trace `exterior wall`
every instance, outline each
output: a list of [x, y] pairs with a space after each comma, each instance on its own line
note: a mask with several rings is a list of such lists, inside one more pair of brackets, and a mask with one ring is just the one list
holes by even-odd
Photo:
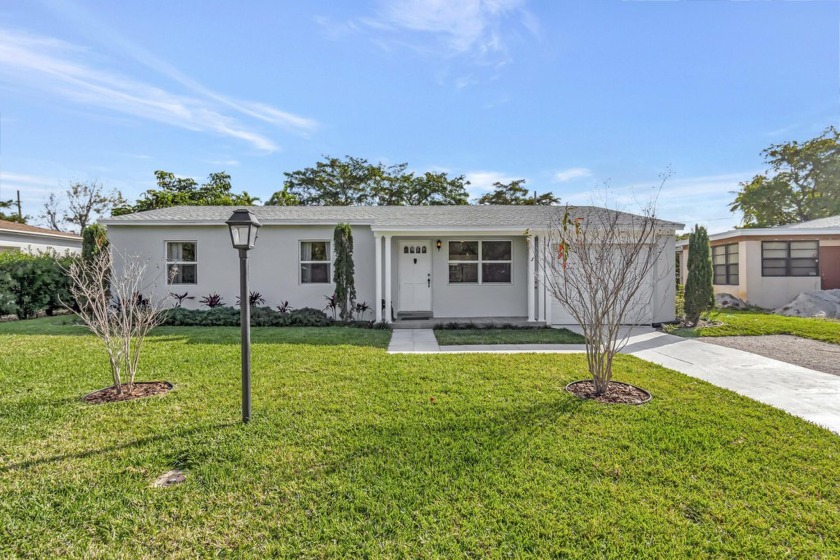
[[[399, 241], [404, 240], [430, 240], [432, 256], [432, 314], [434, 318], [490, 317], [512, 317], [521, 318], [527, 316], [527, 258], [528, 250], [525, 237], [489, 236], [491, 237], [463, 235], [458, 237], [416, 236], [392, 237], [392, 301], [395, 313], [399, 313]], [[450, 284], [448, 272], [448, 241], [467, 241], [470, 240], [496, 240], [512, 242], [512, 284]], [[439, 238], [442, 243], [441, 249], [437, 251], [435, 244]]]
[[33, 235], [24, 233], [6, 232], [0, 233], [0, 252], [27, 252], [33, 254], [41, 252], [54, 251], [60, 254], [68, 252], [72, 254], [77, 254], [81, 252], [81, 239], [64, 238]]
[[761, 241], [757, 240], [741, 242], [746, 245], [746, 283], [745, 300], [752, 305], [768, 309], [778, 308], [788, 303], [801, 293], [805, 291], [821, 290], [821, 284], [819, 275], [811, 277], [762, 277], [761, 248]]
[[[637, 293], [634, 300], [638, 302], [638, 312], [631, 316], [625, 316], [626, 324], [646, 324], [667, 322], [675, 320], [676, 289], [675, 282], [675, 240], [673, 236], [660, 240], [661, 246], [658, 261], [644, 281], [643, 285]], [[559, 302], [552, 298], [552, 306], [551, 317], [553, 325], [568, 325], [575, 324], [574, 318]]]
[[[112, 225], [107, 229], [112, 246], [129, 255], [140, 255], [150, 259], [151, 263], [149, 278], [150, 290], [163, 298], [171, 292], [188, 292], [197, 299], [184, 301], [184, 308], [200, 308], [199, 299], [215, 291], [222, 296], [226, 305], [233, 306], [239, 293], [239, 265], [238, 252], [232, 248], [227, 226], [199, 226], [139, 227]], [[325, 306], [325, 297], [334, 293], [334, 284], [301, 284], [299, 280], [299, 240], [328, 240], [332, 243], [334, 226], [277, 226], [267, 225], [260, 228], [256, 247], [249, 252], [249, 286], [251, 290], [260, 292], [266, 300], [266, 305], [273, 307], [287, 299], [293, 308], [311, 307], [322, 310]], [[374, 306], [374, 251], [373, 236], [368, 226], [353, 226], [356, 300]], [[181, 284], [167, 286], [165, 282], [165, 241], [197, 241], [198, 283], [193, 285]], [[372, 312], [368, 312], [368, 318], [372, 318]]]

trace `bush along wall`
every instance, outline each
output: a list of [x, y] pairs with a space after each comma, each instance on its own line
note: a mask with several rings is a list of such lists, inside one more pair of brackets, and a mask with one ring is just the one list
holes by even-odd
[[[320, 327], [333, 325], [334, 321], [328, 317], [323, 311], [312, 308], [306, 308], [296, 309], [283, 313], [268, 307], [251, 307], [251, 326], [258, 327], [283, 327], [287, 326]], [[219, 307], [205, 310], [197, 309], [186, 309], [179, 306], [166, 311], [166, 318], [163, 324], [171, 326], [240, 326], [240, 309], [233, 307]]]
[[49, 315], [67, 305], [73, 306], [72, 297], [70, 293], [70, 282], [66, 270], [72, 257], [60, 257], [50, 253], [32, 255], [25, 253], [10, 253], [0, 255], [0, 315], [16, 314], [20, 319], [35, 318], [39, 312], [45, 312]]

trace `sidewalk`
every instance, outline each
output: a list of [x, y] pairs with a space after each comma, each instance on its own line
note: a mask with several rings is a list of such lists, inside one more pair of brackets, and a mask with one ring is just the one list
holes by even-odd
[[[840, 434], [840, 377], [789, 364], [747, 352], [666, 334], [647, 328], [634, 328], [623, 352], [708, 382], [777, 408], [825, 427]], [[544, 344], [439, 346], [432, 329], [408, 329], [393, 331], [388, 353], [578, 353], [586, 351], [583, 345], [556, 345]]]

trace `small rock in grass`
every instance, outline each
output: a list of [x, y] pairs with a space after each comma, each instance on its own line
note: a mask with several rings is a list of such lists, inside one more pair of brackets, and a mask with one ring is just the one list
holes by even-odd
[[181, 471], [176, 469], [175, 470], [171, 470], [158, 477], [152, 486], [156, 487], [166, 487], [185, 482], [186, 478], [185, 474]]

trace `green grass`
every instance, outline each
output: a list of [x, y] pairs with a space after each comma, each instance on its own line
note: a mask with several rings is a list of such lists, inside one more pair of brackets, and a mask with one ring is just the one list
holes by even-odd
[[793, 335], [811, 339], [840, 344], [840, 321], [833, 319], [790, 317], [752, 311], [721, 311], [711, 313], [710, 319], [724, 323], [719, 326], [688, 328], [680, 328], [673, 330], [672, 334], [686, 337], [753, 336], [783, 334]]
[[[48, 321], [0, 325], [0, 557], [145, 558], [244, 557], [497, 557], [648, 558], [679, 557], [828, 558], [840, 555], [840, 437], [779, 411], [629, 356], [618, 356], [615, 378], [649, 388], [655, 399], [645, 406], [610, 406], [576, 399], [562, 389], [567, 383], [585, 376], [584, 357], [576, 355], [388, 355], [383, 349], [389, 332], [354, 329], [254, 329], [253, 423], [239, 425], [239, 351], [236, 328], [162, 328], [149, 340], [141, 367], [144, 379], [167, 379], [176, 385], [167, 396], [99, 406], [84, 405], [79, 396], [108, 384], [108, 369], [97, 339]], [[174, 466], [186, 470], [187, 483], [166, 489], [150, 488], [151, 481]]]
[[477, 328], [469, 329], [435, 329], [434, 333], [440, 345], [508, 344], [583, 344], [585, 340], [582, 336], [567, 329], [538, 328], [530, 329]]

